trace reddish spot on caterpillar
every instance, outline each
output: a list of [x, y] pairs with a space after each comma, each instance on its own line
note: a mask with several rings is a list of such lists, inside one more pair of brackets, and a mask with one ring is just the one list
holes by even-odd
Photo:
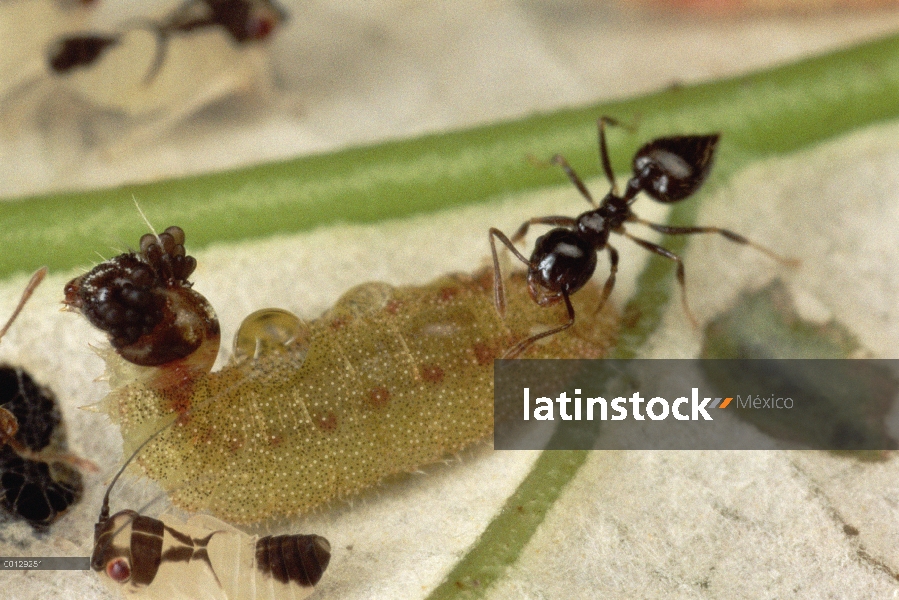
[[351, 320], [347, 317], [337, 317], [339, 318], [332, 319], [329, 324], [330, 328], [337, 331], [341, 330], [349, 324]]
[[385, 386], [378, 386], [369, 390], [367, 397], [368, 404], [374, 408], [379, 409], [386, 407], [390, 399], [390, 392]]
[[453, 287], [445, 287], [440, 290], [439, 300], [445, 302], [450, 301], [457, 296], [460, 292], [459, 288]]
[[[493, 433], [493, 362], [503, 351], [535, 330], [557, 327], [565, 318], [564, 311], [545, 309], [529, 300], [525, 275], [514, 272], [506, 281], [509, 302], [506, 319], [500, 318], [493, 303], [490, 269], [474, 273], [446, 275], [422, 286], [395, 287], [381, 283], [366, 283], [350, 290], [319, 318], [286, 325], [250, 314], [236, 335], [238, 356], [218, 372], [169, 364], [125, 366], [129, 353], [106, 352], [107, 368], [121, 383], [98, 405], [121, 429], [127, 453], [146, 441], [148, 433], [157, 431], [137, 461], [145, 475], [169, 491], [173, 504], [187, 511], [205, 511], [234, 523], [254, 523], [266, 518], [304, 513], [370, 489], [389, 476], [412, 472], [488, 437]], [[159, 321], [147, 325], [142, 343], [166, 345], [166, 337], [154, 337], [155, 328], [184, 320], [180, 312], [198, 306], [205, 315], [214, 315], [207, 302], [168, 302], [192, 287], [183, 277], [171, 287], [164, 275], [168, 256], [183, 256], [183, 231], [170, 227], [171, 236], [150, 253], [127, 258], [136, 283], [150, 284], [137, 299], [159, 310]], [[583, 319], [567, 331], [527, 350], [529, 358], [597, 358], [607, 356], [616, 340], [618, 318], [611, 306], [592, 319]], [[115, 306], [106, 303], [130, 298], [116, 277], [101, 277], [121, 259], [113, 259], [77, 281], [99, 283], [79, 286], [76, 309], [92, 306], [91, 316], [114, 322]], [[584, 311], [596, 306], [600, 291], [588, 284], [573, 301]], [[185, 406], [190, 429], [212, 435], [187, 435], [169, 425]], [[201, 321], [198, 332], [217, 330], [217, 323]], [[149, 348], [151, 355], [165, 354], [163, 349]], [[190, 376], [172, 378], [173, 369]], [[186, 255], [177, 261], [192, 265]], [[193, 361], [191, 354], [176, 360]]]
[[321, 430], [328, 433], [333, 432], [337, 429], [339, 422], [338, 418], [333, 412], [329, 411], [323, 415], [314, 416], [314, 424]]
[[442, 382], [445, 374], [443, 369], [439, 366], [435, 364], [422, 366], [421, 373], [422, 378], [427, 382], [437, 384]]
[[391, 300], [385, 305], [384, 309], [388, 314], [395, 315], [398, 313], [402, 306], [400, 302], [396, 300]]
[[493, 365], [493, 360], [498, 356], [496, 344], [489, 344], [482, 342], [478, 342], [473, 345], [472, 349], [474, 353], [476, 363], [481, 366]]

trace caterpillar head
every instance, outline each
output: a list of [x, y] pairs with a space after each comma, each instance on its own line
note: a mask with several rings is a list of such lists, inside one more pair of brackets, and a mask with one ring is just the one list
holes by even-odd
[[146, 234], [140, 239], [140, 252], [129, 252], [99, 264], [87, 273], [70, 281], [65, 287], [64, 305], [79, 312], [95, 326], [106, 332], [114, 349], [124, 360], [140, 366], [159, 366], [186, 359], [194, 367], [209, 370], [217, 355], [220, 335], [219, 324], [213, 309], [205, 298], [193, 290], [188, 279], [196, 267], [196, 260], [184, 252], [185, 233], [174, 225], [158, 235]]

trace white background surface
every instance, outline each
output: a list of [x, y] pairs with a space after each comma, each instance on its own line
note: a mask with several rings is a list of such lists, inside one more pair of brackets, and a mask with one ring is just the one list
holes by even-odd
[[[270, 86], [232, 94], [171, 125], [158, 124], [185, 105], [171, 106], [155, 117], [136, 119], [103, 113], [39, 77], [30, 87], [7, 92], [0, 143], [0, 194], [13, 196], [70, 186], [86, 188], [207, 170], [433, 130], [452, 128], [746, 71], [896, 28], [899, 13], [829, 15], [802, 19], [782, 16], [705, 22], [629, 14], [590, 2], [383, 2], [308, 2], [289, 7], [293, 17], [271, 47], [269, 71], [253, 72]], [[553, 510], [518, 564], [490, 595], [497, 598], [656, 598], [894, 598], [899, 565], [898, 491], [895, 462], [859, 463], [818, 453], [754, 452], [602, 453], [595, 453]], [[896, 358], [899, 202], [899, 130], [894, 126], [861, 132], [797, 156], [752, 166], [707, 201], [699, 220], [729, 227], [804, 260], [801, 271], [788, 273], [756, 254], [716, 240], [695, 240], [686, 257], [694, 310], [702, 321], [722, 310], [740, 291], [781, 275], [822, 316], [834, 316], [851, 328], [873, 355]], [[508, 231], [530, 216], [580, 211], [583, 203], [568, 186], [509, 202], [365, 227], [331, 227], [296, 236], [211, 248], [197, 255], [196, 288], [206, 294], [222, 318], [225, 341], [249, 311], [274, 304], [313, 318], [348, 288], [363, 281], [420, 282], [451, 270], [471, 270], [487, 258], [486, 231], [491, 224]], [[465, 552], [527, 471], [533, 455], [494, 453], [482, 447], [359, 501], [285, 527], [328, 536], [336, 551], [315, 598], [412, 598], [425, 596]], [[0, 532], [1, 554], [87, 555], [104, 484], [120, 457], [119, 435], [97, 415], [73, 409], [103, 397], [102, 364], [87, 347], [103, 340], [75, 315], [57, 313], [63, 283], [76, 273], [57, 273], [45, 284], [0, 348], [0, 357], [27, 367], [61, 396], [73, 449], [101, 465], [102, 476], [87, 476], [85, 500], [37, 542], [27, 525], [8, 523]], [[14, 598], [104, 598], [92, 573], [4, 573], [0, 596]], [[692, 356], [700, 341], [675, 302], [647, 352], [654, 357]], [[124, 485], [113, 497], [114, 509], [138, 506], [150, 493], [139, 483]], [[136, 7], [107, 2], [96, 19], [108, 23]], [[12, 307], [25, 279], [3, 283], [0, 306]], [[642, 265], [642, 254], [622, 243], [622, 267], [632, 273]], [[203, 65], [230, 81], [236, 62]], [[96, 250], [107, 257], [129, 240], [108, 240]], [[622, 305], [630, 288], [626, 278], [613, 297]], [[858, 537], [844, 534], [845, 523], [860, 530]]]

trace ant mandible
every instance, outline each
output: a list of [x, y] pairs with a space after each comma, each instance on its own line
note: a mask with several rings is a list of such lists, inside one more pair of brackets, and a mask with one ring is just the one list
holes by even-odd
[[[533, 218], [523, 223], [510, 239], [500, 229], [490, 228], [490, 239], [494, 269], [494, 292], [496, 309], [502, 318], [505, 314], [505, 297], [496, 246], [497, 238], [521, 261], [528, 266], [528, 290], [533, 300], [540, 306], [547, 306], [563, 301], [567, 309], [568, 321], [562, 325], [529, 337], [508, 350], [502, 358], [514, 358], [541, 339], [558, 333], [574, 325], [575, 313], [570, 297], [590, 280], [596, 268], [598, 251], [608, 250], [611, 271], [604, 285], [596, 313], [601, 310], [614, 287], [619, 259], [618, 251], [607, 242], [612, 232], [625, 236], [644, 248], [676, 263], [676, 276], [681, 289], [682, 305], [694, 328], [697, 322], [690, 309], [686, 298], [685, 272], [682, 258], [664, 247], [626, 232], [625, 223], [639, 223], [666, 235], [717, 233], [734, 242], [750, 246], [785, 264], [796, 265], [797, 261], [785, 258], [732, 231], [718, 227], [670, 226], [651, 223], [640, 218], [630, 209], [638, 193], [643, 191], [656, 201], [667, 203], [679, 202], [694, 194], [706, 179], [711, 168], [719, 134], [665, 137], [652, 140], [637, 151], [633, 160], [633, 176], [628, 180], [623, 195], [619, 194], [608, 153], [605, 135], [605, 125], [620, 125], [615, 119], [604, 116], [598, 120], [599, 150], [602, 168], [612, 187], [598, 206], [581, 179], [561, 155], [554, 155], [552, 162], [560, 166], [581, 194], [594, 208], [576, 217], [550, 216]], [[527, 258], [514, 247], [535, 224], [556, 226], [537, 240], [531, 258]]]

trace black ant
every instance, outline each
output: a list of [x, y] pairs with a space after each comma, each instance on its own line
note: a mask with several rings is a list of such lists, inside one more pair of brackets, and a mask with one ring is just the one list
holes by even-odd
[[[619, 195], [608, 153], [605, 135], [605, 125], [620, 125], [613, 119], [605, 116], [598, 119], [599, 149], [602, 168], [612, 188], [598, 205], [580, 178], [561, 155], [554, 156], [552, 162], [561, 167], [581, 194], [594, 208], [576, 217], [552, 216], [533, 218], [523, 223], [510, 240], [503, 232], [495, 228], [489, 229], [493, 260], [495, 305], [500, 317], [505, 315], [505, 298], [495, 241], [496, 237], [521, 261], [528, 266], [528, 291], [539, 306], [548, 306], [563, 300], [567, 309], [568, 321], [562, 325], [529, 337], [508, 350], [502, 358], [514, 358], [540, 339], [556, 334], [572, 326], [576, 318], [570, 297], [591, 279], [597, 264], [597, 253], [605, 249], [609, 252], [610, 272], [603, 288], [597, 312], [601, 310], [614, 287], [619, 260], [618, 251], [607, 242], [612, 232], [625, 236], [649, 251], [676, 262], [676, 277], [681, 288], [683, 308], [693, 325], [698, 326], [687, 302], [683, 261], [680, 256], [659, 245], [632, 235], [624, 227], [624, 223], [639, 223], [666, 235], [717, 233], [734, 242], [750, 246], [785, 264], [796, 265], [797, 261], [785, 258], [732, 231], [717, 227], [670, 226], [651, 223], [640, 218], [630, 209], [638, 193], [642, 191], [658, 202], [673, 203], [686, 199], [697, 191], [709, 174], [719, 134], [665, 137], [652, 140], [637, 151], [633, 160], [633, 176], [628, 180], [624, 193]], [[530, 260], [521, 254], [513, 245], [523, 238], [534, 223], [556, 227], [537, 239]]]
[[[154, 61], [145, 78], [147, 84], [155, 78], [164, 61], [169, 36], [175, 33], [187, 33], [204, 28], [221, 26], [238, 44], [264, 40], [287, 18], [287, 13], [272, 0], [188, 0], [163, 21], [139, 25], [153, 31], [157, 37], [157, 51]], [[78, 67], [89, 67], [107, 50], [121, 42], [121, 34], [84, 34], [61, 39], [57, 41], [48, 58], [49, 65], [54, 72], [64, 74]]]

